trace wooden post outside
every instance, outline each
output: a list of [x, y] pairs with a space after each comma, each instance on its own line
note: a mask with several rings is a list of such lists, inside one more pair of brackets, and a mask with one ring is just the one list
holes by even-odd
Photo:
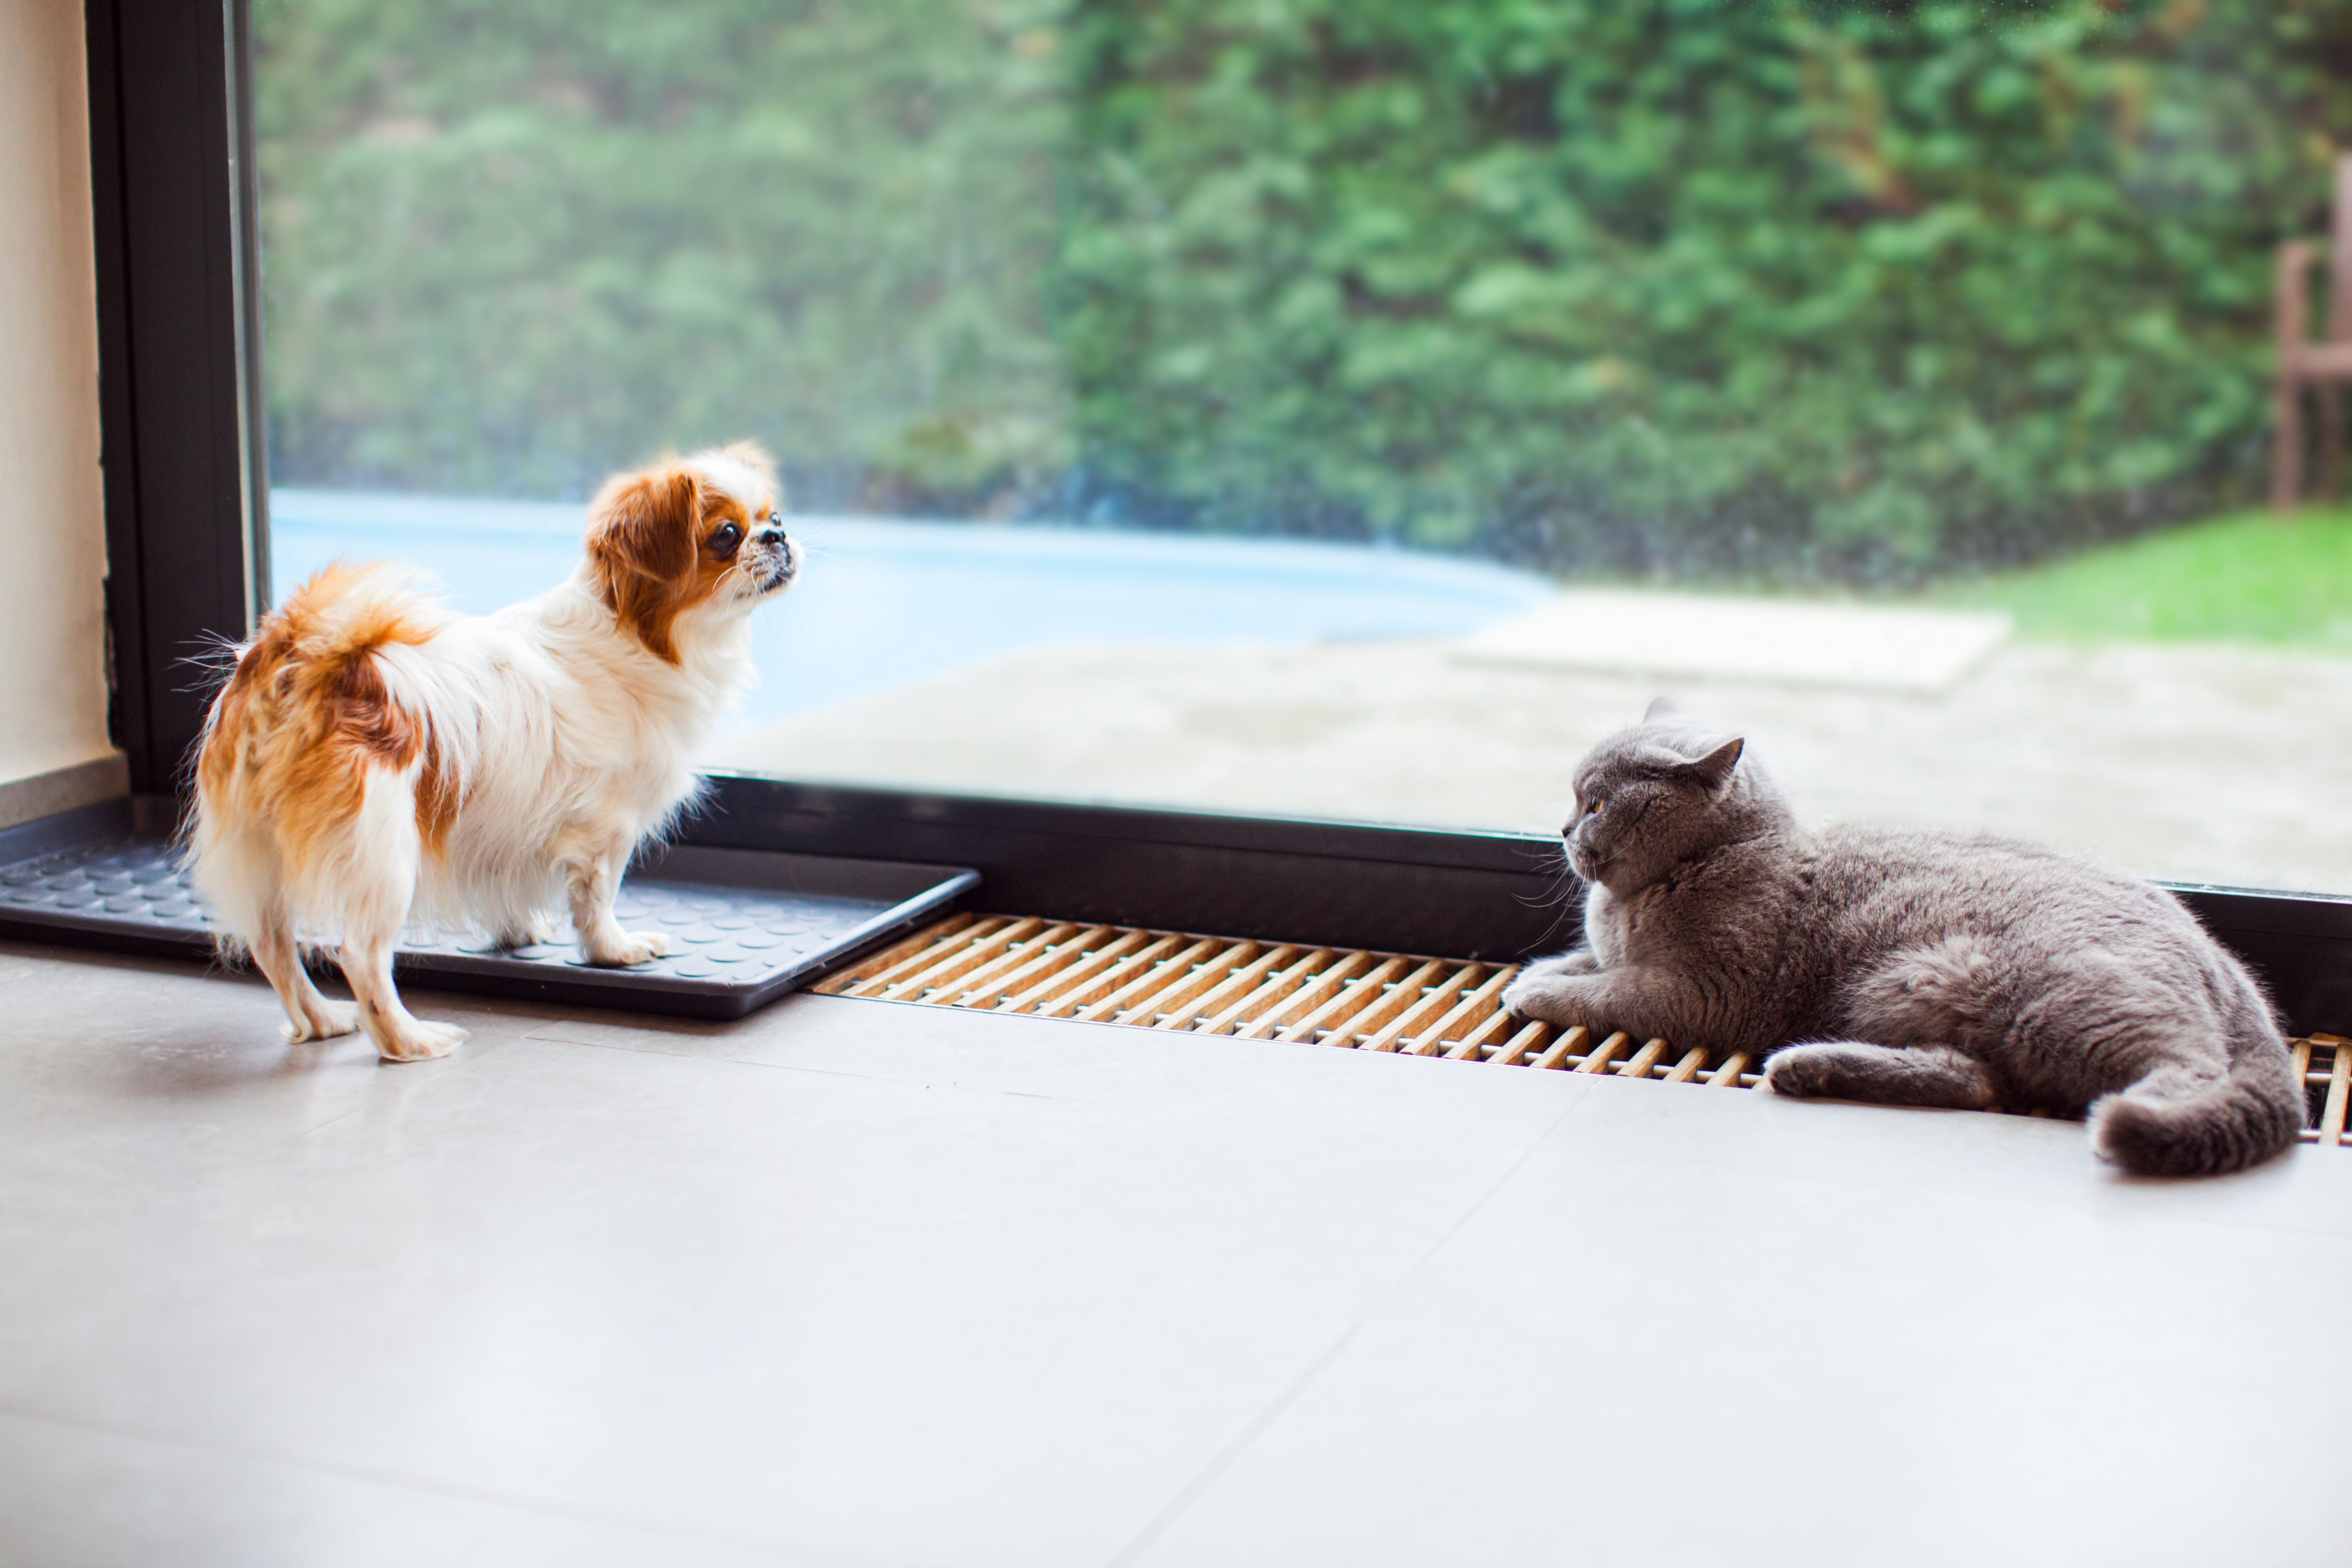
[[[2352, 156], [2338, 156], [2335, 169], [2328, 272], [2329, 294], [2325, 341], [2333, 344], [2352, 342]], [[2339, 500], [2339, 472], [2343, 440], [2341, 403], [2337, 386], [2331, 381], [2318, 387], [2320, 493], [2332, 505]]]
[[2291, 242], [2281, 247], [2278, 256], [2275, 300], [2277, 340], [2274, 389], [2274, 438], [2271, 503], [2274, 510], [2291, 513], [2296, 507], [2301, 454], [2299, 353], [2309, 335], [2305, 280], [2314, 248], [2305, 242]]
[[2324, 382], [2314, 385], [2317, 430], [2317, 480], [2315, 488], [2319, 500], [2332, 507], [2339, 498], [2338, 476], [2341, 453], [2341, 403], [2337, 385]]
[[2329, 260], [2330, 296], [2326, 320], [2326, 341], [2337, 342], [2352, 341], [2352, 154], [2338, 157], [2335, 171]]

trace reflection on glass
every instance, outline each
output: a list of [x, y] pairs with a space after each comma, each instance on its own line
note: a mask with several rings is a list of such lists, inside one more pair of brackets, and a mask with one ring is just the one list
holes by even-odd
[[463, 607], [489, 608], [562, 575], [596, 479], [659, 448], [753, 435], [781, 458], [814, 560], [760, 634], [764, 682], [710, 761], [798, 777], [1476, 826], [1555, 826], [1576, 754], [1662, 689], [1750, 735], [1808, 815], [1935, 820], [2046, 837], [2162, 876], [2351, 890], [2352, 519], [2323, 506], [2284, 521], [2253, 511], [2269, 458], [2272, 283], [2280, 242], [2327, 233], [2333, 152], [2351, 135], [2352, 5], [2340, 0], [2080, 0], [2054, 5], [1710, 5], [1690, 0], [257, 0], [277, 587], [337, 553], [402, 556], [437, 570]]

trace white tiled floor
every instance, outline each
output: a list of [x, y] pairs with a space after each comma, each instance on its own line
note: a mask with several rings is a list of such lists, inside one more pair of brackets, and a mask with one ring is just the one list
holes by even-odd
[[180, 967], [0, 946], [0, 1563], [959, 1564], [2337, 1563], [2350, 1542], [2352, 1153], [2315, 1151], [2228, 1183], [2126, 1184], [2095, 1163], [2076, 1126], [1787, 1103], [1752, 1095], [802, 996], [732, 1026], [564, 1014], [421, 994], [418, 1010], [476, 1031], [446, 1062], [380, 1068], [356, 1042], [289, 1050], [258, 984]]

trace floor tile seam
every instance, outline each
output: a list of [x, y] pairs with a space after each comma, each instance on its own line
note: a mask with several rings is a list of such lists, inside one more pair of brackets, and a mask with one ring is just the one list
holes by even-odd
[[745, 1065], [758, 1065], [751, 1060], [725, 1051], [683, 1050], [638, 1046], [603, 1040], [590, 1040], [535, 1032], [517, 1037], [519, 1041], [535, 1045], [546, 1045], [622, 1053], [633, 1056], [661, 1058], [682, 1060], [731, 1062]]
[[[1815, 1194], [1842, 1197], [1854, 1194], [1858, 1176], [1873, 1176], [1879, 1184], [1869, 1190], [1873, 1198], [1969, 1215], [2018, 1215], [2051, 1218], [2051, 1191], [1989, 1192], [1955, 1187], [1941, 1175], [1889, 1183], [1883, 1163], [1869, 1172], [1782, 1168], [1748, 1157], [1738, 1165], [1736, 1181], [1744, 1194], [1752, 1197], [1765, 1188], [1783, 1189], [1790, 1194]], [[1674, 1156], [1680, 1151], [1651, 1147], [1631, 1152], [1604, 1145], [1591, 1151], [1591, 1165], [1575, 1165], [1578, 1175], [1603, 1168], [1611, 1175], [1635, 1183], [1695, 1179], [1720, 1187], [1723, 1167]], [[2074, 1210], [2072, 1216], [2088, 1221], [2101, 1217], [2097, 1210]]]
[[554, 1047], [559, 1054], [580, 1049], [604, 1053], [609, 1058], [671, 1063], [682, 1070], [709, 1070], [733, 1068], [753, 1068], [769, 1065], [724, 1051], [648, 1049], [625, 1044], [577, 1039], [532, 1033], [515, 1036], [500, 1042], [504, 1046]]
[[[2169, 1227], [2190, 1227], [2232, 1233], [2261, 1232], [2352, 1246], [2352, 1233], [2319, 1225], [2166, 1212], [2151, 1209], [2120, 1212], [2099, 1201], [2112, 1184], [2130, 1181], [2086, 1154], [2081, 1177], [2060, 1176], [2065, 1186], [1992, 1191], [1956, 1188], [1948, 1182], [1927, 1180], [1878, 1188], [1877, 1195], [1916, 1206], [1915, 1219], [1932, 1207], [1938, 1221], [1954, 1217], [2008, 1218], [2042, 1222], [2067, 1220], [2116, 1236], [2126, 1226], [2153, 1222]], [[1750, 1196], [1768, 1187], [1842, 1195], [1853, 1193], [1853, 1183], [1837, 1173], [1749, 1166], [1739, 1171], [1739, 1184]], [[1632, 1180], [1691, 1174], [1690, 1165], [1651, 1156], [1627, 1160], [1603, 1150], [1601, 1163], [1611, 1173]], [[2083, 1197], [2084, 1206], [2053, 1209], [2052, 1197]]]
[[356, 1106], [305, 1128], [301, 1131], [278, 1142], [289, 1145], [299, 1144], [315, 1135], [361, 1114], [366, 1106]]
[[[1111, 1106], [1133, 1105], [1141, 1101], [1096, 1095], [1057, 1093], [1046, 1090], [1002, 1089], [953, 1079], [920, 1078], [887, 1071], [863, 1071], [851, 1068], [817, 1066], [729, 1052], [672, 1051], [533, 1032], [518, 1037], [535, 1044], [565, 1046], [705, 1062], [728, 1062], [749, 1067], [778, 1068], [870, 1081], [960, 1089], [971, 1091]], [[1235, 1120], [1288, 1122], [1292, 1118], [1275, 1114], [1262, 1116], [1203, 1111], [1204, 1115], [1232, 1114]], [[1549, 1075], [1539, 1082], [1549, 1085], [1573, 1080], [1566, 1075]], [[1330, 1052], [1335, 1063], [1354, 1053]], [[1124, 1026], [1107, 1026], [1131, 1034]]]
[[[407, 1095], [430, 1095], [450, 1081], [460, 1080], [479, 1070], [480, 1054], [457, 1054], [424, 1066], [430, 1079], [420, 1084], [402, 1088], [401, 1092]], [[274, 1146], [296, 1146], [320, 1132], [376, 1108], [373, 1099], [363, 1094], [361, 1102], [284, 1138], [271, 1141]], [[372, 1065], [376, 1072], [413, 1073], [420, 1064], [389, 1062], [380, 1058]], [[517, 1044], [523, 1037], [504, 1037], [495, 1039], [497, 1045]]]
[[[2236, 1233], [2257, 1233], [2304, 1241], [2326, 1242], [2352, 1250], [2352, 1230], [2332, 1229], [2317, 1225], [2253, 1219], [2232, 1219], [2210, 1216], [2184, 1216], [2162, 1215], [2166, 1225]], [[2131, 1215], [2136, 1220], [2142, 1216]]]
[[[2130, 1176], [2097, 1156], [2084, 1136], [2078, 1144], [2083, 1184], [2101, 1193], [2161, 1190], [2177, 1186], [2191, 1191], [2276, 1169], [2275, 1164], [2215, 1177], [2146, 1178]], [[1988, 1193], [1979, 1189], [1959, 1193], [1947, 1185], [1923, 1183], [1905, 1195], [1927, 1198], [1948, 1196], [1972, 1209], [1999, 1206], [2046, 1215], [2046, 1192], [2021, 1190]], [[1979, 1118], [1989, 1113], [1853, 1101], [1789, 1101], [1795, 1110], [1816, 1105], [1879, 1117]], [[2207, 1215], [2165, 1216], [2168, 1221], [2234, 1229], [2274, 1229], [2326, 1237], [2347, 1234], [2317, 1226]], [[1612, 1158], [1612, 1171], [1670, 1173], [1685, 1168], [1664, 1142], [1645, 1136], [1630, 1164]], [[1843, 1190], [1835, 1174], [1767, 1168], [1758, 1163], [1742, 1170], [1742, 1182], [1782, 1181]], [[1777, 1097], [1767, 1091], [1710, 1100], [1708, 1105], [1740, 1113], [1775, 1112]], [[1603, 1074], [1593, 1080], [1600, 1094], [1667, 1088], [1655, 1080], [1625, 1079]], [[2042, 1124], [2063, 1131], [2070, 1125], [2080, 1131], [2084, 1123], [2043, 1119]], [[1817, 1144], [1834, 1144], [1836, 1135], [1811, 1140]], [[2002, 1159], [2001, 1150], [1990, 1151], [1990, 1158]], [[1672, 1104], [1678, 1107], [1687, 1102], [1679, 1095]], [[2346, 1168], [2352, 1172], [2352, 1155], [2347, 1155]], [[1995, 1121], [2031, 1121], [1995, 1117]]]
[[216, 955], [201, 959], [192, 955], [163, 957], [62, 944], [35, 942], [20, 937], [0, 938], [0, 969], [14, 963], [48, 965], [79, 971], [100, 970], [116, 973], [163, 979], [247, 979], [266, 987], [266, 981], [253, 969], [224, 963]]
[[1507, 1166], [1406, 1266], [1281, 1390], [1152, 1517], [1134, 1539], [1106, 1560], [1102, 1568], [1122, 1568], [1131, 1563], [1192, 1507], [1221, 1476], [1334, 1363], [1349, 1346], [1416, 1280], [1591, 1097], [1581, 1092], [1528, 1142]]
[[59, 1415], [0, 1400], [0, 1416], [37, 1425], [157, 1446], [215, 1459], [260, 1466], [646, 1534], [707, 1542], [778, 1557], [799, 1563], [824, 1563], [838, 1568], [929, 1568], [910, 1561], [826, 1553], [792, 1543], [735, 1536], [677, 1521], [649, 1521], [621, 1513], [594, 1510], [570, 1503], [508, 1494], [495, 1489], [411, 1475], [371, 1466], [298, 1458], [230, 1441], [205, 1443], [124, 1426]]
[[[1174, 1103], [1165, 1097], [1113, 1098], [1004, 1088], [941, 1079], [919, 1079], [750, 1058], [718, 1058], [745, 1066], [808, 1073], [866, 1082], [885, 1083], [1107, 1109], [1158, 1112], [1193, 1120], [1256, 1127], [1295, 1127], [1300, 1124], [1298, 1116], [1273, 1111], [1259, 1113], [1219, 1110]], [[1388, 1126], [1360, 1127], [1356, 1122], [1327, 1122], [1323, 1125], [1380, 1132], [1392, 1140], [1413, 1141], [1417, 1136], [1409, 1131]], [[1465, 1141], [1486, 1143], [1472, 1134], [1453, 1135], [1428, 1133], [1418, 1136], [1420, 1141], [1449, 1147]], [[1534, 1135], [1539, 1138], [1559, 1122], [1557, 1114]]]

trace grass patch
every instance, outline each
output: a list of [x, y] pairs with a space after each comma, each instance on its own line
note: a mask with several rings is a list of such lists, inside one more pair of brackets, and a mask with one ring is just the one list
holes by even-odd
[[2231, 516], [2090, 551], [2038, 567], [1953, 585], [1934, 595], [1941, 605], [2007, 611], [2023, 635], [2059, 640], [2189, 640], [2316, 647], [2352, 655], [2352, 511], [2313, 510], [2286, 519], [2263, 513]]

